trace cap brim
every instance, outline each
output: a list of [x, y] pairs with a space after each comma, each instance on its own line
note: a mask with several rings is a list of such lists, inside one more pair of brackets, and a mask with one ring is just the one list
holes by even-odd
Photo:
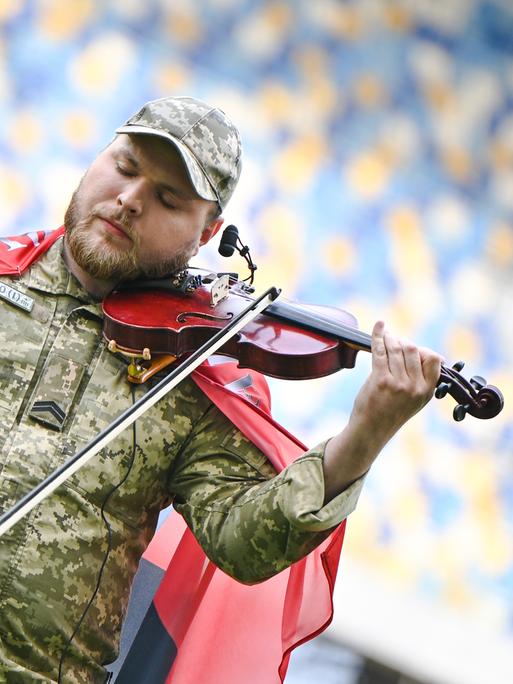
[[178, 151], [183, 161], [188, 173], [191, 182], [198, 195], [204, 199], [217, 202], [221, 206], [219, 198], [213, 189], [204, 172], [199, 163], [186, 146], [178, 139], [165, 132], [156, 130], [148, 126], [136, 125], [125, 125], [116, 129], [115, 133], [137, 134], [154, 135], [152, 136], [159, 137], [172, 143]]

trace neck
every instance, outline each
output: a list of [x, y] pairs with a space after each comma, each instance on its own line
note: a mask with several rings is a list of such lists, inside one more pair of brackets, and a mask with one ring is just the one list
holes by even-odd
[[71, 273], [80, 283], [83, 288], [93, 297], [99, 301], [103, 300], [114, 288], [118, 282], [115, 281], [95, 279], [76, 262], [72, 255], [65, 236], [63, 248], [63, 258], [68, 269]]

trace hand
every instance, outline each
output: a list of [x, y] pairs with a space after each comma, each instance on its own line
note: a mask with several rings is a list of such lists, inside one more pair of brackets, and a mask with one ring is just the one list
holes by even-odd
[[374, 326], [372, 336], [372, 371], [356, 397], [350, 419], [344, 430], [329, 441], [326, 447], [323, 466], [325, 479], [325, 503], [367, 471], [383, 447], [399, 428], [425, 405], [433, 395], [440, 374], [442, 358], [430, 349], [419, 347], [408, 341], [401, 340], [385, 332], [384, 322], [379, 321]]
[[378, 321], [373, 328], [372, 339], [372, 371], [356, 398], [350, 420], [362, 423], [367, 430], [372, 430], [376, 439], [386, 442], [401, 426], [424, 406], [432, 397], [440, 375], [442, 359], [438, 354], [427, 348], [418, 347], [411, 342], [394, 337], [387, 332], [383, 322]]

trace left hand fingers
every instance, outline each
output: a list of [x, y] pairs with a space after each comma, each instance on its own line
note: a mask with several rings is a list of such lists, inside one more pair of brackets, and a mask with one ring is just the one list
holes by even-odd
[[384, 342], [388, 360], [388, 366], [393, 377], [405, 381], [409, 379], [418, 377], [421, 366], [420, 359], [417, 348], [411, 343], [394, 336], [385, 331]]
[[409, 340], [397, 338], [385, 333], [384, 339], [388, 357], [388, 364], [392, 375], [400, 381], [406, 381], [416, 384], [425, 384], [430, 389], [434, 389], [440, 375], [440, 367], [443, 360], [437, 353], [428, 348], [418, 347]]
[[426, 381], [433, 391], [441, 375], [441, 367], [444, 361], [443, 357], [432, 350], [428, 348], [420, 347], [419, 352], [423, 375]]

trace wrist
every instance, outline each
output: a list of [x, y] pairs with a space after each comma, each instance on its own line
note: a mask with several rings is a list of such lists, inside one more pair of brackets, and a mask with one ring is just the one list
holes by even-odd
[[330, 439], [326, 444], [323, 460], [323, 465], [325, 484], [325, 497], [324, 502], [326, 503], [339, 494], [361, 477], [366, 474], [386, 441], [378, 439], [367, 430], [362, 430], [349, 422], [343, 431]]

